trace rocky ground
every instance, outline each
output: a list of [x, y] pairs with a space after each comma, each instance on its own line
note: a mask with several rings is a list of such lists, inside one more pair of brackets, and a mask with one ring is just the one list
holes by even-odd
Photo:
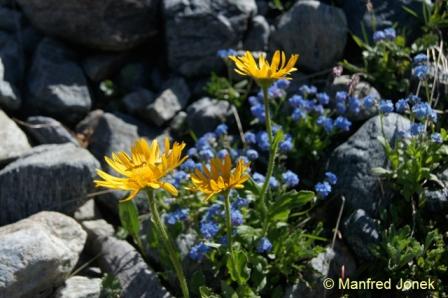
[[[268, 1], [258, 0], [142, 0], [64, 1], [46, 0], [0, 0], [0, 297], [100, 297], [104, 272], [112, 275], [120, 281], [123, 297], [171, 297], [170, 293], [132, 245], [115, 237], [117, 194], [96, 194], [92, 184], [97, 167], [109, 170], [102, 157], [113, 152], [128, 149], [138, 137], [159, 138], [164, 135], [183, 136], [189, 128], [199, 136], [227, 119], [233, 119], [232, 108], [229, 103], [206, 97], [203, 87], [212, 71], [220, 72], [225, 66], [216, 54], [218, 50], [228, 48], [255, 50], [283, 49], [290, 53], [301, 53], [298, 78], [332, 68], [347, 52], [348, 32], [360, 32], [360, 23], [370, 16], [361, 1], [299, 1], [283, 14], [273, 12]], [[316, 269], [326, 274], [330, 271], [329, 259], [348, 264], [347, 271], [354, 270], [355, 258], [369, 258], [367, 245], [378, 240], [378, 234], [373, 217], [388, 198], [370, 172], [371, 167], [383, 166], [387, 160], [378, 139], [379, 117], [373, 117], [362, 125], [357, 132], [333, 151], [328, 166], [339, 178], [336, 192], [344, 191], [348, 214], [342, 221], [349, 249], [343, 244], [315, 259]], [[412, 19], [401, 11], [401, 1], [371, 1], [379, 7], [376, 18], [382, 25], [398, 22], [412, 26]], [[409, 127], [409, 122], [398, 114], [390, 114], [383, 125], [387, 138], [394, 139], [397, 130]], [[347, 88], [348, 77], [342, 77], [333, 83], [330, 92]], [[359, 92], [380, 97], [375, 89], [365, 83]], [[293, 286], [288, 293], [288, 297], [298, 297], [303, 293], [299, 286]], [[435, 195], [434, 205], [445, 198]], [[361, 120], [369, 119], [373, 115], [363, 115]], [[328, 2], [338, 2], [339, 7], [333, 6]], [[420, 5], [418, 1], [410, 1], [412, 5]]]

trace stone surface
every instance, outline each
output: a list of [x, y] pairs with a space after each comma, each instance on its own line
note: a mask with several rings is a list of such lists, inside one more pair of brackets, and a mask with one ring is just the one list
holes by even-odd
[[270, 32], [270, 27], [267, 21], [264, 16], [258, 15], [251, 20], [248, 31], [244, 40], [244, 49], [254, 51], [264, 51], [267, 49], [269, 40]]
[[95, 82], [99, 82], [104, 80], [109, 79], [121, 68], [126, 61], [128, 54], [118, 53], [120, 54], [110, 53], [103, 53], [89, 56], [82, 61], [82, 66], [86, 75], [91, 81]]
[[186, 121], [188, 116], [186, 112], [182, 111], [180, 111], [172, 120], [169, 125], [170, 130], [175, 133], [177, 134], [181, 134], [181, 133], [186, 131], [187, 129]]
[[[389, 200], [390, 193], [384, 191], [380, 184], [378, 177], [372, 174], [371, 169], [377, 167], [385, 167], [387, 164], [387, 159], [382, 145], [378, 140], [378, 136], [382, 136], [380, 116], [376, 116], [367, 121], [365, 124], [344, 143], [337, 147], [330, 156], [328, 169], [336, 174], [338, 178], [338, 182], [334, 187], [333, 193], [338, 196], [343, 194], [346, 199], [346, 207], [350, 210], [363, 209], [371, 216], [375, 217], [381, 206], [386, 206]], [[399, 130], [406, 130], [410, 128], [410, 123], [408, 119], [398, 114], [391, 113], [383, 119], [384, 136], [386, 140], [393, 144], [394, 140], [397, 136]]]
[[28, 153], [8, 165], [0, 171], [0, 225], [9, 223], [19, 220], [39, 211], [48, 210], [67, 212], [72, 212], [86, 200], [86, 195], [92, 189], [93, 180], [96, 175], [95, 171], [99, 166], [98, 161], [86, 150], [69, 143], [58, 145], [43, 145], [35, 147]]
[[55, 295], [56, 298], [99, 298], [101, 294], [102, 280], [99, 278], [92, 278], [92, 279], [82, 276], [73, 276], [66, 280], [64, 286], [58, 289]]
[[[336, 92], [340, 91], [344, 91], [349, 92], [350, 85], [352, 81], [352, 77], [347, 75], [343, 75], [335, 78], [330, 86], [326, 90], [330, 97], [332, 104], [335, 105], [335, 98]], [[381, 96], [377, 90], [367, 82], [361, 81], [354, 85], [351, 95], [356, 97], [360, 99], [362, 104], [362, 99], [368, 95], [374, 98], [378, 101], [381, 99]], [[360, 113], [356, 114], [350, 113], [347, 115], [350, 120], [357, 121], [362, 121], [370, 118], [378, 112], [376, 107], [371, 107], [373, 108], [367, 110], [361, 109]]]
[[365, 211], [361, 209], [358, 209], [351, 214], [345, 222], [343, 226], [343, 235], [353, 251], [358, 257], [363, 259], [368, 260], [372, 259], [371, 246], [378, 243], [380, 239], [380, 235], [378, 229], [379, 227], [373, 219], [367, 215]]
[[0, 165], [12, 160], [31, 149], [31, 147], [25, 134], [17, 125], [14, 121], [7, 116], [1, 109], [0, 111]]
[[215, 71], [218, 66], [222, 63], [216, 54], [218, 50], [228, 48], [236, 48], [240, 40], [242, 40], [250, 18], [255, 15], [257, 7], [254, 0], [218, 0], [214, 1], [202, 0], [168, 0], [163, 2], [163, 12], [165, 16], [166, 43], [168, 54], [168, 64], [170, 68], [188, 77], [204, 75], [209, 75], [212, 70]]
[[[423, 20], [422, 9], [422, 2], [430, 3], [432, 1], [426, 0], [370, 0], [373, 9], [369, 11], [365, 0], [353, 0], [351, 1], [341, 1], [341, 7], [347, 15], [349, 29], [357, 36], [363, 38], [363, 29], [366, 33], [368, 38], [371, 39], [374, 27], [378, 30], [393, 26], [398, 23], [401, 27], [405, 27], [409, 30], [408, 33], [414, 34], [419, 31], [419, 20]], [[418, 19], [404, 10], [403, 7], [409, 8], [419, 15]]]
[[438, 190], [427, 190], [424, 192], [426, 200], [425, 207], [428, 211], [434, 214], [438, 214], [443, 216], [447, 214], [448, 208], [448, 191], [445, 187], [444, 189]]
[[28, 77], [28, 86], [29, 98], [27, 98], [27, 102], [32, 109], [43, 114], [51, 116], [63, 122], [73, 123], [78, 121], [87, 114], [91, 107], [91, 99], [85, 76], [82, 69], [77, 63], [75, 53], [59, 42], [45, 37], [40, 43], [34, 54], [32, 65]]
[[[161, 284], [156, 274], [147, 264], [141, 256], [132, 245], [125, 241], [117, 239], [111, 235], [107, 228], [87, 228], [89, 235], [89, 242], [91, 242], [89, 248], [91, 255], [99, 255], [98, 261], [99, 265], [103, 272], [109, 273], [118, 279], [122, 287], [122, 292], [120, 297], [127, 298], [143, 297], [152, 298], [165, 297], [163, 298], [173, 297]], [[83, 222], [84, 225], [90, 222]], [[107, 226], [102, 223], [101, 226]]]
[[86, 233], [76, 221], [69, 217], [55, 212], [41, 212], [28, 218], [7, 226], [0, 227], [0, 297], [47, 297], [55, 287], [59, 286], [75, 267], [86, 240]]
[[183, 78], [174, 78], [169, 80], [166, 84], [166, 88], [162, 92], [155, 100], [154, 102], [147, 107], [147, 116], [152, 122], [158, 126], [161, 126], [165, 123], [173, 118], [176, 114], [178, 112], [186, 106], [190, 95], [190, 91], [188, 86], [186, 82]]
[[20, 83], [23, 77], [24, 69], [24, 63], [21, 50], [15, 36], [0, 31], [0, 106], [10, 110], [16, 110], [20, 108], [22, 100], [19, 88]]
[[125, 96], [122, 101], [128, 113], [139, 116], [145, 120], [149, 120], [148, 114], [146, 110], [146, 107], [153, 103], [155, 99], [155, 94], [149, 90], [145, 89], [139, 89]]
[[300, 55], [298, 66], [302, 66], [311, 71], [319, 71], [333, 66], [342, 56], [347, 39], [347, 23], [345, 15], [341, 9], [313, 0], [306, 0], [296, 2], [289, 11], [281, 16], [276, 29], [271, 35], [271, 49], [283, 49], [289, 54], [296, 53]]
[[57, 37], [72, 42], [99, 49], [118, 51], [128, 49], [140, 44], [157, 33], [158, 11], [159, 0], [114, 0], [92, 1], [70, 0], [65, 1], [51, 0], [17, 0], [20, 6], [33, 25], [47, 35]]
[[36, 140], [38, 144], [57, 144], [72, 143], [75, 145], [79, 145], [79, 143], [75, 137], [58, 121], [52, 118], [43, 116], [34, 116], [27, 118], [27, 122], [29, 125], [25, 127], [28, 134], [32, 136]]
[[189, 126], [197, 136], [200, 136], [211, 129], [217, 126], [218, 124], [226, 122], [226, 119], [232, 115], [231, 106], [227, 101], [221, 101], [205, 97], [191, 104], [187, 109], [187, 122]]
[[13, 9], [2, 6], [0, 6], [0, 30], [14, 32], [19, 30], [23, 25], [23, 18], [22, 14], [18, 11]]
[[78, 221], [92, 220], [96, 219], [101, 218], [101, 214], [98, 208], [97, 207], [94, 199], [90, 199], [87, 201], [82, 205], [78, 208], [76, 210], [74, 213], [73, 217]]

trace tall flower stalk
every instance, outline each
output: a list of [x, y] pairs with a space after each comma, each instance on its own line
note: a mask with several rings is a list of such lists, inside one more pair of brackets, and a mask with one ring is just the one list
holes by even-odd
[[270, 145], [270, 152], [267, 170], [264, 183], [261, 188], [259, 199], [259, 203], [263, 216], [263, 234], [266, 234], [268, 226], [268, 210], [265, 199], [269, 186], [269, 181], [273, 174], [278, 146], [278, 142], [276, 142], [272, 132], [272, 126], [270, 114], [269, 95], [269, 87], [276, 81], [282, 78], [291, 79], [287, 76], [298, 69], [294, 67], [298, 59], [299, 55], [292, 55], [288, 61], [287, 61], [285, 53], [281, 51], [275, 51], [271, 63], [267, 61], [264, 55], [261, 54], [257, 62], [250, 52], [246, 52], [244, 56], [240, 57], [232, 56], [228, 57], [236, 64], [235, 72], [241, 75], [252, 77], [260, 87], [263, 93], [266, 128]]
[[[145, 139], [139, 139], [131, 149], [131, 156], [124, 152], [113, 153], [111, 158], [105, 157], [106, 163], [115, 171], [121, 175], [121, 177], [113, 176], [101, 170], [97, 170], [97, 174], [103, 180], [95, 180], [96, 186], [117, 190], [129, 191], [131, 193], [121, 202], [127, 202], [134, 199], [141, 190], [146, 191], [151, 212], [151, 218], [164, 246], [168, 253], [171, 262], [175, 270], [182, 292], [184, 298], [189, 298], [189, 293], [185, 275], [182, 268], [180, 258], [159, 214], [153, 190], [159, 189], [163, 189], [174, 196], [178, 195], [177, 189], [170, 183], [164, 181], [165, 176], [170, 173], [184, 162], [187, 157], [182, 157], [182, 152], [185, 147], [185, 144], [174, 143], [171, 148], [169, 140], [167, 137], [164, 143], [164, 150], [162, 153], [157, 140], [153, 140], [150, 146]], [[131, 220], [138, 221], [137, 217]], [[135, 217], [139, 216], [136, 211]]]

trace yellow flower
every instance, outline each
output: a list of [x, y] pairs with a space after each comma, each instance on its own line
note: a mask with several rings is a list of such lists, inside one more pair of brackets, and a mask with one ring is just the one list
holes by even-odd
[[111, 168], [124, 177], [116, 177], [97, 169], [97, 174], [104, 180], [95, 180], [96, 187], [104, 187], [117, 190], [131, 191], [129, 195], [124, 201], [132, 200], [138, 193], [141, 190], [148, 187], [155, 189], [161, 188], [176, 196], [178, 193], [177, 189], [170, 183], [162, 181], [163, 178], [181, 164], [187, 157], [181, 157], [181, 153], [185, 146], [185, 144], [174, 143], [172, 148], [170, 148], [169, 138], [165, 138], [164, 150], [161, 154], [157, 140], [153, 140], [150, 146], [145, 139], [138, 139], [131, 150], [131, 156], [124, 152], [113, 153], [111, 158], [105, 156], [105, 160]]
[[228, 154], [224, 159], [214, 158], [210, 161], [210, 169], [205, 165], [202, 166], [202, 171], [196, 169], [191, 175], [191, 180], [194, 186], [189, 189], [196, 191], [200, 191], [207, 195], [207, 200], [211, 198], [214, 195], [233, 188], [238, 189], [244, 188], [244, 183], [249, 179], [249, 175], [246, 174], [249, 167], [243, 160], [238, 160], [236, 167], [232, 170], [232, 162]]
[[252, 77], [260, 86], [269, 87], [272, 83], [281, 78], [290, 79], [287, 76], [298, 69], [294, 67], [300, 55], [292, 55], [287, 63], [285, 52], [277, 50], [274, 54], [270, 65], [263, 54], [259, 56], [258, 65], [251, 52], [247, 51], [242, 57], [230, 56], [229, 57], [236, 65], [235, 71], [240, 75]]

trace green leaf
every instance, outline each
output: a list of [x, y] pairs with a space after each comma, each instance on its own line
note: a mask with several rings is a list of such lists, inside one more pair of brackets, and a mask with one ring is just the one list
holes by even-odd
[[260, 229], [256, 229], [250, 226], [245, 225], [241, 225], [237, 227], [237, 234], [245, 241], [249, 243], [250, 243], [255, 239], [259, 238], [261, 235], [262, 230]]
[[222, 293], [225, 298], [239, 298], [237, 294], [234, 289], [230, 286], [224, 281], [221, 281], [221, 289]]
[[366, 45], [360, 38], [353, 34], [352, 33], [352, 37], [356, 44], [362, 49], [366, 47]]
[[213, 290], [207, 287], [203, 286], [202, 285], [199, 289], [199, 290], [201, 297], [202, 298], [220, 298], [221, 296], [213, 292]]
[[418, 14], [415, 11], [410, 8], [406, 6], [402, 6], [402, 9], [409, 14], [417, 18], [419, 18]]
[[274, 204], [270, 209], [269, 213], [269, 217], [272, 222], [282, 221], [286, 221], [292, 209], [301, 207], [310, 202], [315, 198], [314, 192], [310, 191], [303, 191], [297, 192], [294, 190], [283, 195], [279, 198], [277, 200]]
[[250, 276], [250, 270], [247, 265], [248, 263], [248, 259], [246, 255], [243, 251], [239, 250], [237, 251], [233, 251], [233, 252], [232, 256], [229, 256], [227, 260], [227, 268], [231, 276], [232, 280], [237, 282], [238, 284], [242, 285], [246, 284], [246, 283]]
[[371, 169], [371, 173], [374, 175], [380, 176], [389, 175], [393, 174], [393, 172], [389, 170], [379, 167], [376, 167]]
[[122, 227], [132, 236], [134, 240], [139, 246], [140, 249], [142, 249], [139, 232], [140, 232], [140, 224], [139, 219], [138, 210], [133, 201], [120, 202], [118, 205], [119, 216]]

